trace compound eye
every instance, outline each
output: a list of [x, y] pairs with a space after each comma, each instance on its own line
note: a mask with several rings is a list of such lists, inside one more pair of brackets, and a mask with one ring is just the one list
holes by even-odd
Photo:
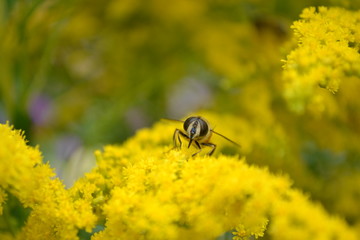
[[183, 127], [186, 132], [191, 124], [192, 123], [198, 118], [195, 117], [190, 117], [186, 119], [183, 126]]
[[207, 132], [208, 134], [209, 129], [208, 125], [204, 120], [200, 119], [200, 135], [201, 137], [206, 136]]

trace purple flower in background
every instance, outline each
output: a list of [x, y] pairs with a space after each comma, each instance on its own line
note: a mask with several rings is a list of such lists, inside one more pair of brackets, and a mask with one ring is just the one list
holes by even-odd
[[28, 109], [30, 117], [33, 123], [37, 126], [46, 125], [49, 121], [51, 117], [52, 113], [52, 104], [51, 100], [48, 96], [42, 95], [35, 95], [32, 99], [31, 101]]

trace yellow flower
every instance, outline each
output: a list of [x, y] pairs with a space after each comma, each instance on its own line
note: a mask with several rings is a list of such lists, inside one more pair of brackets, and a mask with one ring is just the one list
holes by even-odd
[[[83, 228], [89, 231], [93, 228], [97, 217], [92, 213], [92, 208], [87, 198], [74, 197], [65, 189], [63, 184], [58, 178], [54, 178], [54, 173], [48, 164], [43, 164], [41, 154], [37, 148], [27, 146], [22, 134], [18, 131], [14, 130], [8, 125], [0, 125], [0, 165], [0, 187], [3, 189], [0, 193], [0, 203], [4, 197], [3, 190], [7, 191], [14, 196], [19, 199], [24, 208], [30, 208], [31, 212], [24, 226], [19, 233], [20, 239], [76, 239], [78, 230]], [[7, 208], [6, 203], [3, 207]]]
[[337, 218], [332, 216], [328, 216], [322, 207], [318, 204], [311, 203], [305, 195], [298, 191], [292, 190], [287, 193], [282, 200], [274, 203], [273, 210], [274, 217], [271, 222], [269, 230], [269, 234], [273, 236], [276, 239], [291, 239], [293, 240], [300, 239], [356, 239], [356, 234], [349, 232], [344, 222]]
[[[284, 237], [290, 239], [296, 237], [293, 233], [302, 232], [301, 236], [312, 236], [308, 239], [326, 238], [330, 236], [337, 236], [341, 239], [356, 239], [355, 233], [344, 221], [333, 218], [326, 213], [320, 205], [313, 204], [301, 193], [291, 188], [291, 183], [288, 178], [271, 174], [268, 170], [248, 165], [244, 159], [240, 159], [236, 156], [226, 156], [219, 154], [215, 157], [209, 157], [203, 154], [194, 158], [184, 149], [178, 150], [171, 150], [172, 135], [174, 127], [167, 123], [157, 123], [153, 128], [140, 130], [137, 135], [120, 146], [106, 146], [103, 152], [97, 152], [98, 165], [88, 177], [99, 176], [104, 185], [98, 184], [99, 189], [109, 189], [109, 197], [102, 207], [106, 221], [104, 230], [94, 235], [92, 240], [125, 238], [130, 239], [212, 239], [234, 229], [234, 239], [245, 239], [251, 236], [262, 237], [266, 231], [275, 239], [283, 239], [279, 232], [288, 234]], [[322, 223], [316, 223], [310, 216], [309, 212], [315, 212], [318, 217], [314, 220]], [[304, 224], [290, 224], [293, 219], [300, 219]], [[280, 225], [284, 220], [288, 224]], [[86, 178], [81, 180], [86, 182]]]
[[[319, 205], [313, 203], [303, 194], [291, 187], [291, 182], [287, 177], [274, 175], [266, 169], [248, 165], [244, 158], [240, 158], [236, 155], [226, 156], [219, 153], [213, 158], [201, 153], [193, 158], [187, 151], [172, 149], [171, 144], [174, 127], [162, 121], [150, 129], [144, 129], [121, 146], [106, 146], [103, 152], [97, 151], [97, 166], [83, 178], [78, 180], [71, 189], [66, 189], [47, 164], [42, 164], [39, 151], [35, 148], [27, 146], [22, 136], [7, 125], [0, 125], [0, 144], [9, 148], [1, 148], [0, 161], [1, 169], [6, 169], [9, 173], [1, 175], [1, 186], [0, 199], [3, 203], [5, 190], [19, 199], [21, 204], [31, 210], [24, 226], [16, 232], [15, 239], [53, 239], [59, 240], [76, 239], [80, 230], [91, 232], [96, 223], [104, 229], [92, 235], [92, 240], [131, 239], [213, 239], [233, 230], [234, 239], [246, 239], [252, 236], [258, 238], [267, 233], [274, 239], [356, 239], [355, 231], [342, 220], [331, 216]], [[4, 233], [4, 238], [9, 238], [10, 234]], [[24, 165], [17, 165], [16, 159]], [[13, 154], [8, 152], [10, 147]]]
[[[329, 109], [333, 111], [331, 104], [326, 104], [327, 99], [335, 97], [324, 97], [322, 88], [327, 89], [331, 94], [336, 94], [344, 81], [358, 81], [360, 77], [360, 56], [359, 52], [360, 42], [360, 33], [359, 29], [360, 11], [353, 12], [339, 8], [332, 8], [320, 7], [316, 10], [313, 6], [303, 10], [300, 20], [293, 23], [294, 35], [298, 43], [296, 48], [287, 55], [284, 66], [283, 76], [285, 87], [284, 94], [293, 110], [299, 112], [303, 112], [308, 108], [315, 113], [320, 113], [325, 112]], [[353, 79], [354, 75], [357, 79]], [[319, 105], [314, 107], [311, 105]]]

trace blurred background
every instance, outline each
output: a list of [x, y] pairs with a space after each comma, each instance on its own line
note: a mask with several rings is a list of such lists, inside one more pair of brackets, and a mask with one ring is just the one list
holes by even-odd
[[323, 203], [329, 212], [345, 217], [351, 225], [359, 223], [360, 207], [360, 155], [359, 100], [352, 106], [344, 105], [342, 115], [314, 116], [307, 112], [297, 113], [292, 112], [283, 98], [281, 75], [282, 71], [282, 61], [293, 47], [291, 25], [297, 19], [304, 8], [311, 6], [339, 6], [351, 10], [359, 9], [360, 1], [341, 0], [325, 1], [308, 0], [300, 1], [276, 0], [175, 0], [171, 1], [159, 0], [103, 0], [0, 0], [0, 123], [8, 121], [18, 129], [24, 130], [30, 145], [39, 145], [45, 160], [50, 162], [67, 186], [94, 165], [93, 150], [101, 148], [104, 144], [119, 144], [134, 134], [137, 129], [150, 126], [163, 117], [181, 119], [194, 112], [206, 110], [216, 115], [218, 119], [226, 118], [240, 126], [239, 136], [232, 135], [243, 147], [242, 151], [250, 163], [267, 166], [274, 172], [289, 174], [296, 186], [311, 194], [312, 198]]

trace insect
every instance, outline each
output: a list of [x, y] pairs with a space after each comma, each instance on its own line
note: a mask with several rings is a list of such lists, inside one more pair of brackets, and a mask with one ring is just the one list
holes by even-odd
[[190, 116], [185, 121], [179, 120], [167, 119], [174, 121], [183, 122], [183, 128], [185, 132], [179, 129], [175, 129], [173, 136], [174, 148], [181, 148], [182, 144], [181, 137], [185, 138], [189, 142], [188, 147], [189, 149], [192, 144], [199, 150], [192, 155], [192, 157], [202, 151], [202, 147], [208, 147], [213, 148], [207, 153], [210, 157], [216, 149], [216, 145], [210, 142], [211, 137], [213, 133], [218, 135], [222, 137], [235, 145], [240, 147], [240, 145], [230, 139], [219, 133], [214, 131], [210, 126], [208, 121], [202, 117], [198, 116]]

